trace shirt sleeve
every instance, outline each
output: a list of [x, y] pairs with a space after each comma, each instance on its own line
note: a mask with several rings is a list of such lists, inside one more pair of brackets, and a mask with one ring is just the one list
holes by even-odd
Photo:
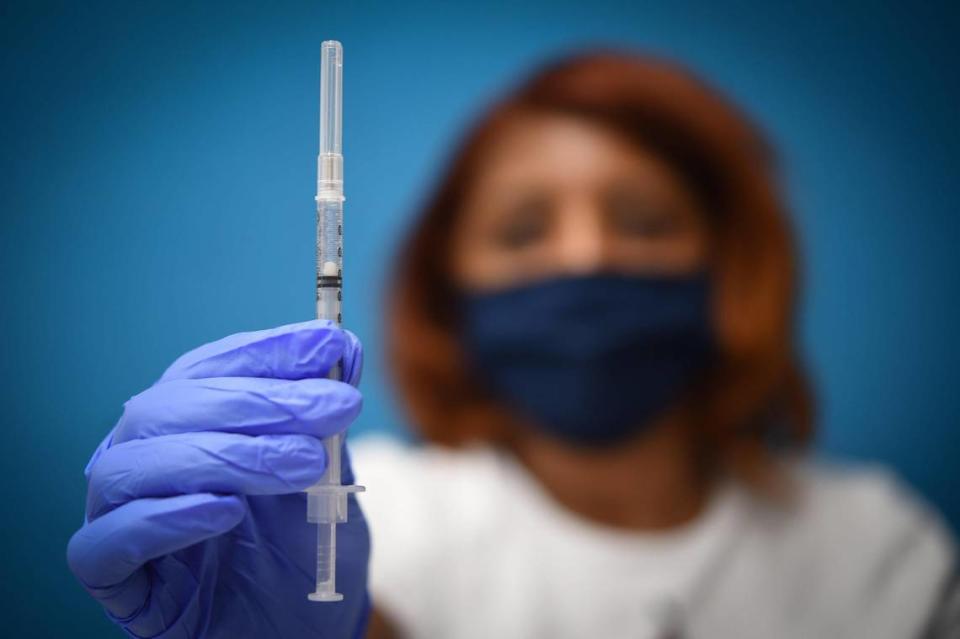
[[834, 527], [835, 538], [843, 539], [842, 546], [833, 548], [835, 552], [845, 547], [845, 553], [860, 557], [861, 570], [855, 572], [855, 593], [850, 603], [859, 612], [852, 621], [849, 636], [864, 637], [915, 637], [931, 626], [955, 568], [956, 558], [955, 542], [939, 515], [890, 472], [879, 468], [869, 468], [848, 474], [846, 479], [830, 482], [835, 492], [835, 516], [844, 522], [843, 531]]
[[874, 610], [895, 611], [902, 618], [914, 614], [918, 625], [911, 630], [916, 637], [916, 627], [925, 628], [935, 627], [947, 622], [939, 618], [943, 613], [943, 601], [949, 602], [952, 578], [956, 568], [956, 549], [954, 540], [939, 515], [891, 475], [885, 474], [878, 488], [891, 513], [891, 535], [873, 571], [873, 587], [870, 593]]

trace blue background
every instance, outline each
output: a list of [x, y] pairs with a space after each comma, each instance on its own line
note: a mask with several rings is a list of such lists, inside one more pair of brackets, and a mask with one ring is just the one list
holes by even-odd
[[334, 37], [345, 45], [346, 261], [345, 323], [364, 339], [369, 355], [364, 383], [366, 406], [357, 431], [394, 430], [401, 426], [380, 362], [381, 285], [397, 242], [463, 125], [521, 73], [550, 56], [592, 43], [629, 44], [685, 60], [725, 89], [764, 125], [783, 154], [785, 179], [806, 259], [802, 336], [822, 400], [821, 450], [891, 464], [957, 525], [960, 505], [954, 495], [959, 447], [957, 369], [960, 316], [958, 129], [957, 17], [944, 4], [771, 6], [778, 3], [620, 3], [595, 1], [564, 4], [533, 2], [472, 7], [353, 4], [211, 4], [189, 7], [146, 4], [3, 5], [0, 11], [2, 237], [0, 247], [3, 422], [3, 628], [7, 636], [109, 636], [107, 622], [65, 569], [64, 544], [82, 519], [84, 463], [129, 396], [148, 386], [180, 352], [226, 334], [307, 319], [313, 312], [314, 208], [319, 42]]

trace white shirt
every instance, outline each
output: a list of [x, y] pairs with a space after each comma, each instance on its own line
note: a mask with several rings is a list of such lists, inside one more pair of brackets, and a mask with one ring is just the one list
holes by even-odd
[[511, 456], [485, 447], [454, 451], [432, 447], [409, 447], [378, 436], [353, 443], [350, 450], [357, 481], [368, 488], [359, 498], [372, 532], [370, 587], [374, 603], [409, 639], [536, 638], [778, 638], [868, 637], [874, 639], [915, 637], [923, 630], [954, 566], [954, 544], [938, 520], [882, 469], [832, 469], [805, 461], [791, 466], [801, 492], [791, 509], [765, 508], [732, 482], [719, 490], [697, 521], [668, 533], [631, 532], [591, 523], [559, 506]]

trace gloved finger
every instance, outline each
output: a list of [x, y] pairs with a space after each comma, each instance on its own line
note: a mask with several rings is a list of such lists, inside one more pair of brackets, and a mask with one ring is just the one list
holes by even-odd
[[343, 373], [341, 376], [341, 380], [356, 387], [360, 382], [362, 374], [363, 362], [363, 353], [362, 344], [357, 336], [348, 330], [343, 330], [346, 341], [345, 349], [342, 360], [343, 366]]
[[362, 406], [362, 397], [357, 389], [343, 382], [325, 379], [284, 380], [234, 377], [192, 380], [176, 380], [154, 386], [128, 400], [114, 432], [113, 444], [136, 439], [186, 432], [207, 431], [231, 432], [248, 435], [283, 434], [303, 434], [322, 437], [344, 430], [358, 415]]
[[224, 533], [235, 527], [245, 517], [246, 507], [241, 497], [202, 493], [157, 499], [143, 499], [132, 501], [85, 525], [72, 537], [68, 545], [67, 558], [70, 569], [89, 592], [117, 617], [128, 617], [145, 601], [150, 587], [150, 580], [141, 568], [147, 562]]
[[179, 379], [196, 379], [214, 377], [257, 377], [287, 379], [291, 380], [324, 377], [339, 360], [353, 361], [354, 355], [346, 350], [355, 346], [335, 324], [328, 320], [313, 320], [259, 331], [238, 333], [204, 345], [182, 355], [162, 375], [157, 384]]
[[113, 446], [104, 452], [90, 471], [86, 517], [91, 521], [130, 501], [147, 497], [162, 497], [203, 492], [252, 495], [285, 494], [299, 491], [317, 482], [326, 467], [326, 457], [321, 439], [304, 435], [266, 435], [254, 437], [229, 433], [197, 432], [127, 441]]

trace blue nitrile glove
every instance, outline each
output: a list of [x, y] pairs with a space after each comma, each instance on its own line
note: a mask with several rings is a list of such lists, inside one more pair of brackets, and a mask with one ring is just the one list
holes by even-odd
[[[85, 524], [68, 543], [68, 564], [86, 589], [131, 636], [172, 638], [357, 637], [363, 634], [370, 607], [366, 587], [369, 539], [366, 523], [353, 494], [349, 498], [348, 522], [338, 527], [337, 590], [345, 595], [341, 603], [313, 603], [306, 596], [314, 590], [316, 527], [306, 522], [306, 499], [301, 490], [319, 480], [326, 463], [320, 438], [344, 430], [360, 412], [362, 399], [355, 387], [361, 373], [362, 349], [356, 337], [326, 321], [311, 321], [258, 332], [236, 334], [180, 356], [155, 385], [126, 402], [122, 418], [94, 454], [85, 472], [89, 483]], [[345, 382], [324, 379], [331, 367], [341, 359]], [[348, 457], [343, 456], [343, 483], [353, 483]]]

